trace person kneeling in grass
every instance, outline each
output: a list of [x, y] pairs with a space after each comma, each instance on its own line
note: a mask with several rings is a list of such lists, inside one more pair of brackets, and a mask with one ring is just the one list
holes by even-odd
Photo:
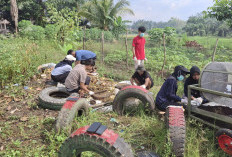
[[[200, 76], [200, 70], [197, 66], [193, 66], [190, 70], [190, 75], [186, 80], [184, 86], [184, 98], [187, 99], [188, 99], [188, 87], [189, 85], [193, 85], [198, 84]], [[200, 104], [209, 102], [208, 100], [201, 95], [200, 91], [196, 90], [193, 90], [192, 88], [191, 93], [191, 100], [194, 100], [197, 105], [199, 106]]]
[[72, 69], [72, 64], [75, 60], [76, 62], [76, 58], [71, 55], [67, 55], [64, 60], [58, 63], [52, 71], [51, 73], [51, 77], [53, 81], [61, 83], [65, 83], [65, 81], [68, 75]]
[[161, 88], [156, 97], [156, 107], [160, 110], [165, 112], [167, 107], [172, 105], [175, 106], [184, 106], [185, 103], [186, 105], [188, 101], [185, 99], [181, 99], [178, 95], [177, 97], [176, 93], [178, 89], [177, 81], [183, 81], [186, 75], [189, 74], [189, 71], [183, 66], [180, 65], [175, 67], [174, 73], [170, 76], [168, 78], [163, 84]]
[[[191, 85], [198, 84], [200, 76], [200, 70], [197, 66], [193, 66], [190, 70], [190, 75], [186, 80], [184, 86], [184, 93], [185, 97], [188, 97], [188, 86]], [[201, 97], [200, 91], [194, 90], [192, 90], [191, 93], [191, 98], [193, 101], [196, 97], [197, 98]]]
[[153, 87], [154, 83], [153, 85], [153, 80], [150, 75], [146, 70], [143, 65], [139, 65], [136, 70], [136, 71], [133, 75], [130, 81], [131, 81], [131, 84], [134, 85], [134, 81], [138, 86], [140, 86], [148, 90]]
[[78, 93], [80, 90], [81, 89], [87, 92], [91, 95], [95, 94], [94, 93], [93, 91], [88, 90], [87, 86], [88, 86], [90, 82], [90, 78], [91, 77], [87, 76], [87, 71], [92, 69], [95, 64], [95, 62], [94, 60], [90, 60], [87, 62], [84, 63], [86, 64], [78, 64], [72, 69], [67, 78], [65, 82], [65, 86], [68, 92], [73, 93]]

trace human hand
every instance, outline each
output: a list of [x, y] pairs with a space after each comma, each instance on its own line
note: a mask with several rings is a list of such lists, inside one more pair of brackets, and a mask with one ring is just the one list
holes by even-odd
[[93, 91], [89, 91], [89, 95], [94, 95], [94, 92]]
[[203, 101], [203, 98], [199, 97], [200, 98], [195, 98], [194, 100], [199, 102], [201, 105]]
[[135, 55], [133, 58], [134, 61], [137, 61], [137, 59]]
[[139, 86], [143, 88], [146, 89], [146, 86], [144, 85]]
[[181, 99], [181, 103], [188, 104], [188, 100], [186, 99]]

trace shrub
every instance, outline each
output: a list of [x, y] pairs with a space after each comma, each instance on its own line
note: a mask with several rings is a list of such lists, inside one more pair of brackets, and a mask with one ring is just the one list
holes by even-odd
[[47, 26], [46, 24], [45, 30], [45, 34], [47, 39], [57, 39], [57, 36], [58, 30], [56, 26], [57, 25], [52, 24], [48, 24]]
[[19, 27], [19, 31], [24, 30], [28, 27], [32, 25], [31, 21], [25, 20], [23, 20], [19, 22], [18, 27]]
[[[85, 40], [94, 40], [101, 41], [102, 35], [102, 30], [101, 30], [97, 28], [93, 28], [89, 29], [86, 29], [85, 32]], [[104, 31], [104, 39], [107, 41], [113, 41], [114, 37], [113, 33], [109, 31]], [[80, 31], [76, 33], [79, 38], [79, 41], [83, 40], [84, 33], [83, 29], [82, 31]]]
[[43, 27], [34, 25], [29, 21], [23, 20], [19, 22], [19, 26], [20, 36], [27, 38], [31, 40], [41, 40], [45, 38], [45, 31]]

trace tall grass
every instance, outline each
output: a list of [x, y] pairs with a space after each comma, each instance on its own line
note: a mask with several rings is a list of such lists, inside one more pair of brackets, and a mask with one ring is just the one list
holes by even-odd
[[51, 41], [46, 41], [34, 42], [30, 40], [19, 38], [15, 38], [13, 39], [9, 39], [1, 40], [0, 45], [0, 85], [3, 86], [10, 83], [15, 83], [22, 84], [35, 74], [36, 74], [37, 70], [37, 67], [42, 64], [52, 62], [56, 62], [63, 58], [64, 57], [64, 53], [60, 51], [55, 43]]

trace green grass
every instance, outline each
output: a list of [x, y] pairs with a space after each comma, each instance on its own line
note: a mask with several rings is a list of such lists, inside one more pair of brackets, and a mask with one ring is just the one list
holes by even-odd
[[[21, 117], [17, 115], [10, 115], [6, 121], [0, 121], [0, 144], [4, 144], [4, 149], [0, 152], [0, 156], [7, 157], [39, 157], [56, 156], [60, 146], [71, 133], [65, 131], [59, 134], [56, 133], [54, 129], [55, 117], [53, 116], [36, 116], [32, 114], [41, 111], [45, 115], [47, 111], [42, 111], [36, 107], [36, 96], [23, 90], [22, 87], [13, 87], [12, 84], [18, 83], [27, 85], [28, 80], [37, 72], [37, 66], [41, 64], [52, 62], [56, 63], [65, 57], [65, 53], [61, 51], [57, 43], [49, 41], [34, 42], [24, 39], [17, 38], [15, 39], [5, 39], [0, 42], [0, 74], [2, 86], [8, 85], [10, 89], [1, 89], [1, 94], [22, 99], [17, 105], [23, 108], [30, 108], [29, 119], [26, 123], [18, 121]], [[96, 121], [101, 122], [118, 133], [129, 143], [131, 144], [135, 152], [145, 149], [154, 151], [165, 157], [173, 156], [170, 149], [170, 143], [166, 141], [167, 132], [163, 121], [157, 116], [146, 116], [142, 111], [132, 117], [128, 116], [119, 116], [114, 113], [104, 114], [90, 111], [89, 116], [78, 118], [73, 124], [72, 130], [88, 125]], [[97, 53], [98, 57], [97, 65], [99, 74], [116, 80], [129, 80], [134, 71], [131, 48], [131, 37], [128, 44], [129, 52], [129, 69], [126, 68], [126, 56], [124, 40], [110, 42], [105, 44], [105, 64], [101, 64], [100, 60], [101, 56], [101, 43], [89, 40], [86, 44], [86, 49], [91, 50]], [[203, 156], [212, 157], [226, 157], [226, 154], [216, 148], [215, 143], [215, 130], [207, 127], [193, 120], [187, 121], [186, 151], [185, 153], [186, 157], [199, 157]], [[198, 51], [194, 49], [187, 49], [183, 47], [175, 46], [167, 48], [167, 62], [165, 68], [165, 76], [168, 76], [176, 65], [182, 64], [189, 68], [193, 65], [197, 65], [201, 68], [210, 61], [210, 57], [216, 38], [194, 37], [190, 37], [187, 39], [196, 40], [207, 48], [205, 51]], [[163, 49], [158, 47], [152, 47], [151, 41], [148, 41], [146, 49], [148, 61], [145, 65], [154, 79], [155, 86], [151, 90], [155, 96], [158, 92], [160, 87], [165, 80], [159, 76], [163, 59]], [[219, 46], [224, 45], [225, 49], [220, 48], [216, 57], [217, 61], [227, 61], [231, 59], [229, 39], [220, 39]], [[6, 116], [5, 111], [9, 104], [3, 104], [0, 108], [0, 119]], [[183, 83], [179, 84], [178, 95], [182, 96], [183, 90]], [[110, 117], [119, 120], [119, 125], [115, 125], [110, 121]], [[74, 49], [80, 49], [80, 46], [74, 46]], [[91, 155], [87, 152], [86, 157]]]
[[[191, 41], [195, 40], [200, 44], [204, 46], [204, 48], [213, 49], [215, 48], [217, 37], [205, 37], [195, 36], [193, 37], [188, 37], [188, 40], [192, 40]], [[232, 38], [219, 38], [218, 47], [224, 47], [230, 50], [232, 50], [232, 44], [231, 46], [232, 40]]]
[[52, 41], [42, 41], [38, 42], [38, 41], [34, 42], [26, 39], [18, 38], [14, 38], [16, 39], [9, 39], [1, 40], [0, 45], [0, 59], [1, 63], [0, 68], [0, 84], [2, 87], [9, 83], [13, 84], [15, 83], [22, 84], [29, 80], [32, 76], [36, 74], [38, 66], [45, 63], [56, 62], [57, 62], [62, 59], [65, 55], [65, 53], [58, 49], [58, 47], [56, 43]]

